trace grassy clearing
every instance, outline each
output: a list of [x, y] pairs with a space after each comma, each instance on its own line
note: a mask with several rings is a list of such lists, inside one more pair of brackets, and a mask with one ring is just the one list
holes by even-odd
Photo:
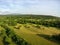
[[3, 45], [31, 45], [28, 43], [22, 38], [16, 34], [15, 35], [14, 29], [10, 28], [11, 27], [7, 25], [3, 25], [1, 26], [5, 29], [1, 30], [1, 34], [0, 32], [1, 36], [0, 34], [1, 37], [0, 38], [2, 38], [2, 40], [0, 40], [1, 41]]
[[[17, 16], [11, 16], [13, 15], [8, 16], [4, 15], [6, 16], [0, 16], [0, 45], [58, 45], [57, 42], [51, 41], [50, 39], [57, 41], [59, 41], [60, 37], [59, 33], [60, 35], [60, 18], [51, 16], [43, 16], [37, 15], [39, 16], [35, 15], [34, 16], [32, 15], [27, 16], [29, 15], [27, 15], [23, 16], [25, 15]], [[57, 37], [58, 40], [56, 40]], [[8, 28], [7, 29], [7, 27], [8, 27]], [[52, 37], [52, 35], [53, 35], [53, 36]], [[60, 44], [60, 43], [59, 42], [59, 44]]]
[[[24, 27], [24, 25], [20, 25], [23, 27], [20, 27], [20, 29], [15, 29], [16, 34], [19, 35], [28, 42], [32, 45], [59, 45], [55, 43], [47, 40], [43, 38], [36, 35], [37, 33], [34, 31], [35, 32], [31, 31], [31, 29], [28, 30], [28, 29]], [[33, 27], [32, 30], [34, 29]]]
[[55, 28], [51, 27], [47, 27], [40, 25], [38, 26], [41, 28], [36, 27], [36, 24], [25, 24], [25, 25], [30, 27], [28, 28], [25, 27], [26, 29], [36, 33], [37, 34], [44, 34], [49, 35], [60, 34], [60, 29]]

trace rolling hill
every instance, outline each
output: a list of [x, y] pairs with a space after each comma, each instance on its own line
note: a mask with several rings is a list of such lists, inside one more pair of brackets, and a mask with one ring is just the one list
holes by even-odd
[[44, 16], [40, 15], [3, 15], [1, 16], [0, 17], [0, 45], [60, 45], [59, 41], [60, 43], [60, 18], [52, 16], [46, 16], [42, 15]]

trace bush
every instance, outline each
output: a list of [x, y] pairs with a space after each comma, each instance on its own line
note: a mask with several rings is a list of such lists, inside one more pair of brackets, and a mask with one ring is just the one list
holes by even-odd
[[52, 39], [56, 40], [54, 41], [60, 42], [60, 34], [56, 35], [52, 35]]
[[9, 39], [8, 37], [4, 36], [3, 39], [3, 44], [5, 45], [9, 45], [10, 44]]
[[38, 25], [34, 26], [37, 28], [40, 28], [40, 26]]

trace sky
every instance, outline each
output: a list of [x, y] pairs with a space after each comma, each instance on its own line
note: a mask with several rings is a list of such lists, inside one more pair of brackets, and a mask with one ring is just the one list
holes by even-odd
[[13, 13], [26, 14], [34, 14], [47, 15], [60, 16], [60, 0], [0, 0], [0, 14], [8, 14]]

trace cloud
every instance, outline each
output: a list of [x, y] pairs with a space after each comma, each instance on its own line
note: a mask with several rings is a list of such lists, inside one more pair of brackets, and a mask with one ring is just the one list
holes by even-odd
[[60, 7], [59, 9], [60, 6], [58, 5], [60, 5], [59, 1], [60, 2], [59, 0], [0, 0], [0, 7], [1, 11], [0, 9], [0, 14], [3, 13], [3, 14], [6, 13], [10, 12], [11, 13], [26, 13], [39, 14], [45, 14], [56, 15], [57, 16], [58, 15], [59, 17], [60, 13], [59, 14], [60, 10]]

